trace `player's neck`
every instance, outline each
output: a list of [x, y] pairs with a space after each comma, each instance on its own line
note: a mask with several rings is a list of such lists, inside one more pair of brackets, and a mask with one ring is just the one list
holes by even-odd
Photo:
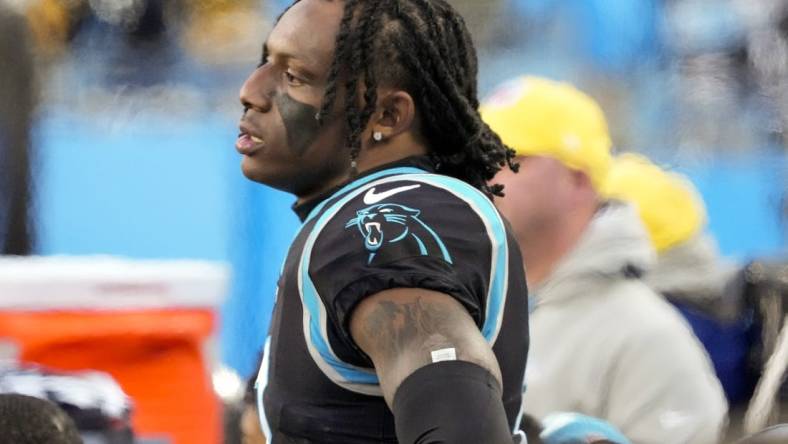
[[[397, 161], [410, 157], [424, 155], [428, 153], [426, 146], [408, 137], [402, 137], [402, 138], [378, 145], [362, 149], [356, 161], [356, 171], [357, 175], [362, 175], [366, 172]], [[348, 167], [343, 173], [324, 183], [318, 188], [302, 195], [297, 195], [297, 205], [307, 202], [343, 184], [353, 180], [356, 176], [352, 175], [349, 158], [348, 161]]]
[[404, 133], [387, 140], [363, 147], [357, 160], [357, 169], [360, 174], [372, 169], [410, 157], [424, 155], [428, 154], [428, 148], [410, 133]]

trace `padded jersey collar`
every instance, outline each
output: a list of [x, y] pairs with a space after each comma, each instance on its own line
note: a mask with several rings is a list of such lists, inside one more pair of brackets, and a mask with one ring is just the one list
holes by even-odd
[[300, 204], [293, 203], [292, 209], [299, 218], [301, 222], [304, 222], [315, 208], [323, 202], [331, 198], [336, 194], [346, 188], [353, 189], [352, 184], [370, 175], [381, 172], [385, 170], [404, 167], [411, 167], [421, 169], [428, 173], [435, 173], [435, 168], [433, 163], [428, 156], [411, 156], [397, 161], [386, 164], [380, 166], [360, 173], [356, 176], [325, 192], [311, 199]]

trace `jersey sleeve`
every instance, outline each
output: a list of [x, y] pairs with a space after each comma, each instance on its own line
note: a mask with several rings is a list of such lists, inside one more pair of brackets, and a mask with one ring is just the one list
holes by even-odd
[[497, 334], [506, 291], [508, 259], [506, 232], [502, 219], [489, 199], [477, 190], [458, 180], [438, 176], [430, 179], [397, 181], [368, 187], [337, 203], [323, 215], [324, 223], [314, 229], [319, 230], [309, 256], [309, 277], [339, 335], [353, 346], [349, 331], [349, 314], [366, 297], [391, 288], [418, 288], [436, 291], [451, 296], [463, 305], [486, 337]]

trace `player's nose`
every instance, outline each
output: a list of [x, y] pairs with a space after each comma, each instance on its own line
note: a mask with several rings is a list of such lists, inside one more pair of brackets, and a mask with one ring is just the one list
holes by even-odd
[[250, 109], [264, 113], [271, 109], [273, 90], [270, 79], [270, 74], [264, 65], [257, 69], [246, 79], [241, 88], [239, 94], [240, 102], [245, 109]]

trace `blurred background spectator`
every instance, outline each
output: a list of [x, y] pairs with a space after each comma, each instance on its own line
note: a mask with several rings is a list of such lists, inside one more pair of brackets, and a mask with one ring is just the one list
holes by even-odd
[[715, 239], [706, 231], [707, 215], [702, 198], [689, 180], [678, 173], [662, 169], [643, 156], [631, 153], [622, 153], [614, 161], [605, 186], [605, 194], [612, 198], [628, 201], [635, 206], [657, 253], [657, 261], [644, 277], [645, 282], [675, 305], [688, 320], [698, 338], [702, 341], [714, 364], [716, 372], [730, 401], [736, 403], [745, 400], [752, 391], [753, 378], [749, 370], [749, 351], [753, 343], [753, 328], [752, 313], [746, 306], [745, 294], [737, 284], [736, 275], [742, 267], [720, 256]]
[[633, 204], [605, 197], [603, 191], [610, 173], [611, 143], [604, 114], [592, 98], [568, 84], [530, 76], [507, 81], [482, 103], [482, 117], [518, 155], [519, 171], [501, 170], [493, 180], [506, 186], [505, 197], [493, 199], [499, 210], [509, 221], [520, 245], [530, 292], [530, 347], [525, 379], [524, 412], [547, 422], [551, 413], [571, 411], [609, 421], [635, 443], [718, 444], [727, 425], [728, 406], [705, 351], [677, 311], [642, 278], [654, 267], [655, 250]]
[[[259, 61], [261, 44], [273, 21], [289, 0], [0, 0], [0, 22], [0, 59], [15, 61], [0, 68], [0, 247], [5, 254], [113, 254], [139, 259], [191, 258], [231, 263], [234, 278], [228, 297], [222, 306], [218, 340], [212, 347], [213, 364], [222, 363], [246, 378], [254, 376], [257, 356], [265, 336], [276, 282], [285, 250], [299, 224], [289, 208], [292, 197], [250, 183], [242, 177], [233, 144], [240, 107], [236, 96], [242, 80]], [[721, 258], [741, 265], [758, 258], [785, 260], [788, 231], [788, 0], [631, 0], [622, 3], [599, 0], [449, 0], [464, 13], [479, 44], [481, 94], [506, 79], [525, 73], [570, 81], [599, 101], [609, 118], [615, 149], [644, 153], [657, 164], [681, 172], [693, 182], [705, 204], [707, 223], [704, 232], [716, 239]], [[25, 26], [29, 29], [32, 57], [26, 54]], [[222, 384], [223, 393], [236, 393], [237, 386]]]
[[633, 203], [648, 233], [652, 244], [659, 256], [657, 264], [648, 274], [646, 280], [652, 288], [674, 300], [716, 313], [720, 319], [728, 319], [738, 312], [722, 299], [724, 288], [735, 272], [736, 267], [719, 255], [716, 242], [706, 231], [707, 215], [702, 199], [690, 181], [679, 174], [659, 168], [645, 157], [630, 153], [617, 155], [608, 174], [604, 192], [608, 196]]

